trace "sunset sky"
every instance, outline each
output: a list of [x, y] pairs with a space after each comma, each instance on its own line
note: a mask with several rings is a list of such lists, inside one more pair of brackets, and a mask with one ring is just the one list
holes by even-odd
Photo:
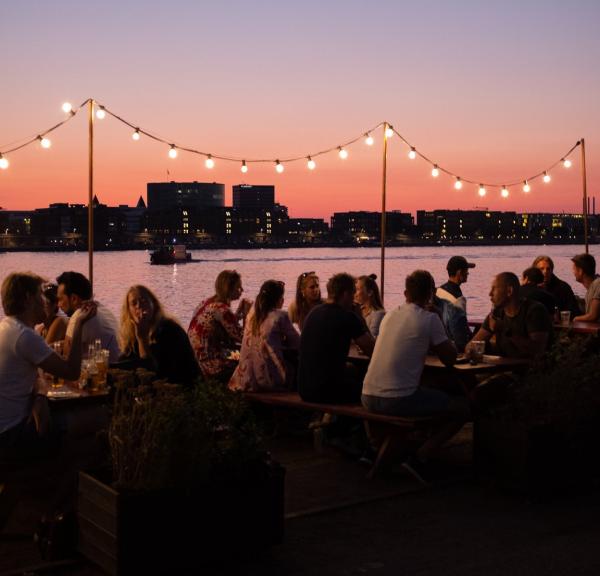
[[[464, 178], [501, 184], [530, 176], [553, 164], [582, 136], [587, 144], [588, 194], [597, 195], [600, 182], [600, 1], [527, 0], [315, 1], [106, 1], [102, 3], [20, 1], [3, 3], [0, 18], [2, 85], [0, 92], [0, 153], [64, 119], [61, 105], [66, 100], [78, 105], [90, 96], [135, 125], [175, 143], [219, 155], [246, 158], [278, 158], [304, 156], [344, 143], [386, 119], [427, 157]], [[273, 164], [250, 165], [249, 173], [241, 174], [239, 164], [217, 161], [214, 170], [205, 169], [203, 158], [181, 152], [175, 160], [167, 158], [168, 147], [145, 138], [134, 143], [130, 129], [109, 117], [95, 123], [95, 192], [106, 204], [134, 204], [150, 182], [167, 180], [225, 182], [229, 202], [233, 183], [275, 184], [277, 201], [288, 206], [291, 216], [328, 218], [333, 211], [380, 209], [382, 131], [374, 132], [375, 146], [367, 147], [362, 140], [348, 148], [349, 158], [342, 161], [335, 152], [316, 158], [317, 168], [311, 173], [303, 161], [287, 164], [283, 174], [276, 174]], [[572, 168], [555, 167], [550, 185], [536, 179], [528, 196], [516, 185], [507, 200], [492, 188], [482, 200], [472, 184], [456, 192], [448, 175], [433, 179], [427, 162], [407, 159], [408, 150], [395, 135], [388, 144], [388, 208], [413, 212], [418, 209], [483, 207], [522, 211], [579, 211], [582, 203], [579, 148], [572, 156]], [[51, 136], [52, 148], [44, 151], [36, 144], [7, 156], [11, 167], [0, 171], [0, 206], [6, 209], [29, 209], [60, 201], [84, 203], [87, 197], [87, 116], [84, 111]]]

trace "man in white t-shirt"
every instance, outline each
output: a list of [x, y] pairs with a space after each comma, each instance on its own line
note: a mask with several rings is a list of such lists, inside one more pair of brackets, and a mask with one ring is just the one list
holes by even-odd
[[446, 366], [452, 366], [456, 360], [456, 349], [448, 337], [437, 313], [429, 311], [433, 295], [434, 282], [430, 272], [418, 270], [406, 277], [405, 292], [406, 304], [387, 313], [382, 323], [371, 361], [363, 385], [362, 403], [368, 410], [379, 413], [403, 416], [416, 416], [436, 414], [447, 416], [440, 429], [423, 444], [403, 465], [408, 470], [423, 483], [429, 484], [426, 464], [434, 453], [448, 440], [458, 432], [468, 417], [467, 399], [451, 397], [441, 390], [421, 387], [420, 383], [426, 357], [430, 350], [437, 355]]
[[[77, 319], [82, 302], [92, 299], [92, 288], [90, 282], [83, 274], [76, 272], [64, 272], [57, 279], [58, 288], [57, 295], [59, 306], [70, 318], [65, 337], [65, 352], [70, 349], [74, 326]], [[120, 353], [118, 342], [118, 324], [113, 314], [105, 307], [98, 303], [96, 316], [84, 326], [82, 336], [82, 352], [86, 354], [90, 344], [94, 344], [96, 339], [100, 339], [102, 347], [110, 351], [109, 362], [117, 362]]]
[[73, 380], [79, 377], [81, 362], [81, 333], [83, 325], [95, 314], [95, 304], [84, 302], [73, 332], [73, 347], [66, 360], [57, 355], [33, 329], [45, 316], [42, 290], [43, 278], [30, 273], [11, 273], [4, 279], [1, 290], [2, 304], [6, 316], [0, 323], [0, 458], [25, 458], [36, 448], [36, 442], [45, 432], [47, 425], [47, 411], [46, 396], [37, 393], [38, 368], [58, 377]]

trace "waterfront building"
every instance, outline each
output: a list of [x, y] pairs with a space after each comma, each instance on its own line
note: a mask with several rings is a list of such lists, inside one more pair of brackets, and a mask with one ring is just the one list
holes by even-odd
[[169, 209], [175, 207], [198, 208], [210, 208], [223, 207], [225, 204], [225, 188], [224, 184], [217, 183], [185, 182], [172, 182], [147, 183], [147, 206], [149, 211], [157, 211]]
[[235, 208], [249, 209], [272, 208], [275, 206], [275, 187], [272, 185], [256, 185], [240, 184], [232, 186], [232, 207]]
[[[378, 241], [381, 235], [381, 212], [353, 211], [349, 212], [335, 212], [331, 219], [331, 235], [339, 240], [350, 240], [357, 243]], [[386, 238], [400, 240], [412, 234], [413, 230], [413, 218], [411, 214], [398, 211], [386, 212]]]
[[290, 218], [288, 222], [288, 238], [291, 244], [320, 244], [327, 240], [329, 235], [329, 225], [325, 220], [316, 218]]

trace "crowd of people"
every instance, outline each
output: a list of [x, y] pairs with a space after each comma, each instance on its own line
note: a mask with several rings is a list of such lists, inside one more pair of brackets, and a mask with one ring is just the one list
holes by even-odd
[[[417, 469], [469, 418], [469, 399], [422, 383], [426, 355], [435, 354], [444, 365], [453, 366], [459, 353], [473, 354], [473, 341], [484, 342], [488, 352], [504, 356], [531, 358], [545, 351], [553, 340], [553, 323], [557, 312], [569, 312], [573, 321], [600, 321], [600, 281], [593, 256], [583, 253], [572, 258], [574, 277], [587, 291], [581, 307], [569, 284], [556, 277], [552, 258], [540, 255], [518, 278], [513, 272], [501, 272], [493, 278], [489, 295], [493, 308], [473, 335], [467, 319], [467, 300], [461, 289], [475, 265], [462, 256], [453, 256], [447, 263], [448, 279], [437, 288], [429, 271], [416, 270], [405, 278], [405, 304], [386, 313], [374, 274], [355, 277], [345, 273], [334, 274], [326, 283], [327, 298], [322, 297], [319, 278], [314, 271], [302, 273], [297, 280], [293, 299], [285, 312], [285, 284], [279, 280], [265, 280], [253, 302], [243, 298], [242, 276], [234, 270], [224, 270], [216, 277], [214, 294], [198, 305], [186, 331], [166, 310], [150, 289], [141, 285], [131, 286], [124, 297], [119, 322], [105, 306], [93, 300], [91, 282], [79, 272], [62, 272], [53, 284], [32, 273], [10, 273], [4, 280], [1, 294], [5, 317], [0, 323], [0, 456], [35, 450], [35, 438], [43, 433], [46, 422], [43, 397], [38, 388], [38, 369], [69, 381], [78, 379], [83, 355], [98, 339], [108, 352], [111, 364], [127, 368], [143, 367], [174, 383], [193, 386], [201, 377], [218, 380], [233, 390], [252, 392], [297, 389], [303, 400], [320, 403], [362, 403], [366, 409], [379, 413], [403, 415], [446, 414], [445, 425], [420, 448], [407, 465]], [[350, 346], [356, 346], [363, 358], [371, 358], [368, 367], [349, 360]], [[62, 347], [51, 346], [62, 341]]]

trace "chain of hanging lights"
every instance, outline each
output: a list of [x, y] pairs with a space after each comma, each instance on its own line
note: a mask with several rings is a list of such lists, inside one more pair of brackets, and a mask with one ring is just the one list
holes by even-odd
[[[509, 187], [522, 186], [523, 193], [529, 193], [532, 188], [530, 182], [540, 178], [547, 185], [551, 180], [550, 171], [559, 164], [568, 169], [573, 165], [568, 156], [582, 143], [578, 140], [566, 154], [547, 168], [526, 178], [522, 178], [506, 184], [486, 183], [463, 177], [441, 166], [422, 153], [387, 122], [381, 122], [361, 135], [342, 144], [307, 155], [280, 159], [253, 159], [222, 156], [175, 144], [139, 127], [114, 113], [104, 106], [92, 100], [95, 105], [95, 115], [99, 121], [109, 115], [133, 130], [132, 139], [137, 142], [144, 136], [168, 146], [168, 157], [176, 160], [179, 151], [199, 155], [205, 157], [204, 164], [207, 169], [215, 168], [216, 160], [239, 163], [241, 172], [245, 174], [249, 169], [249, 164], [264, 163], [272, 163], [279, 174], [284, 172], [284, 164], [305, 160], [308, 171], [313, 171], [317, 166], [314, 158], [336, 151], [341, 160], [346, 160], [349, 155], [347, 147], [362, 139], [367, 146], [373, 146], [375, 141], [372, 132], [385, 125], [385, 137], [389, 139], [395, 135], [408, 147], [408, 159], [413, 160], [420, 158], [431, 166], [431, 176], [436, 179], [443, 173], [453, 178], [455, 190], [462, 190], [464, 183], [476, 186], [479, 197], [485, 197], [489, 188], [499, 188], [502, 199], [510, 196]], [[50, 148], [52, 144], [48, 135], [72, 119], [91, 100], [88, 99], [75, 109], [68, 101], [62, 105], [62, 111], [69, 116], [59, 123], [29, 139], [19, 145], [4, 151], [0, 151], [0, 169], [5, 170], [9, 167], [8, 155], [36, 142], [44, 149]]]

